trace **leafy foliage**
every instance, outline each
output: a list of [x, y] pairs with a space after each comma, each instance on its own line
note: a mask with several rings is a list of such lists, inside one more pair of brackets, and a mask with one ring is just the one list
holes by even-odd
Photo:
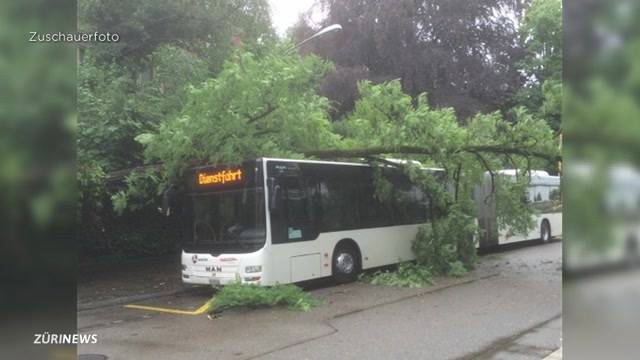
[[233, 282], [226, 285], [219, 290], [209, 304], [209, 312], [217, 312], [229, 309], [243, 307], [255, 308], [260, 307], [270, 307], [283, 305], [292, 310], [307, 311], [319, 305], [320, 301], [316, 299], [310, 294], [306, 292], [299, 287], [291, 284], [283, 285], [277, 285], [270, 287], [264, 287], [253, 284], [243, 284], [239, 282]]
[[454, 262], [449, 264], [450, 266], [447, 275], [450, 276], [457, 277], [461, 277], [467, 274], [468, 270], [465, 268], [464, 264], [460, 261], [456, 261]]
[[161, 194], [164, 189], [163, 185], [166, 183], [161, 172], [152, 170], [141, 172], [134, 172], [128, 175], [124, 181], [124, 188], [111, 195], [111, 198], [115, 212], [120, 215], [126, 211], [135, 211], [143, 208], [147, 206], [151, 206], [155, 205], [155, 200], [157, 196]]
[[[489, 155], [502, 156], [506, 160], [508, 155], [531, 157], [552, 157], [558, 153], [557, 142], [552, 131], [542, 120], [531, 115], [523, 108], [516, 109], [516, 124], [505, 120], [498, 112], [476, 115], [465, 127], [458, 123], [454, 110], [450, 108], [434, 108], [429, 106], [426, 94], [420, 94], [414, 103], [409, 94], [403, 93], [399, 80], [394, 80], [389, 82], [375, 85], [369, 82], [360, 83], [360, 99], [356, 102], [355, 110], [336, 126], [344, 138], [340, 145], [345, 149], [374, 149], [381, 148], [388, 149], [387, 153], [403, 153], [413, 157], [420, 154], [425, 162], [445, 163], [459, 161], [468, 155], [479, 156]], [[415, 149], [413, 154], [406, 148]]]
[[467, 269], [473, 268], [475, 260], [475, 248], [473, 239], [476, 232], [476, 228], [473, 217], [463, 213], [457, 209], [453, 209], [449, 216], [432, 221], [420, 227], [412, 248], [416, 256], [418, 264], [429, 267], [436, 274], [448, 274], [450, 271], [459, 272], [459, 263]]
[[[354, 112], [336, 127], [343, 137], [338, 150], [323, 152], [309, 152], [314, 155], [327, 155], [351, 157], [365, 156], [376, 157], [400, 154], [405, 160], [418, 160], [421, 164], [444, 168], [444, 179], [438, 182], [409, 162], [402, 166], [413, 181], [419, 184], [431, 195], [436, 208], [447, 210], [454, 202], [459, 207], [455, 210], [473, 216], [473, 205], [469, 203], [474, 186], [480, 182], [485, 171], [493, 171], [507, 167], [521, 169], [547, 166], [550, 162], [543, 157], [553, 158], [558, 152], [558, 144], [551, 129], [544, 120], [533, 116], [522, 108], [516, 110], [517, 121], [513, 123], [504, 119], [500, 113], [478, 114], [465, 127], [458, 123], [453, 109], [434, 109], [428, 105], [425, 94], [420, 95], [414, 105], [410, 96], [402, 92], [399, 80], [376, 85], [366, 82], [360, 83], [361, 97], [356, 103]], [[515, 227], [517, 232], [526, 232], [527, 226], [522, 226], [522, 219], [530, 217], [531, 210], [524, 205], [499, 214], [502, 225]], [[504, 198], [505, 203], [515, 204], [521, 202], [521, 189], [516, 189], [509, 183], [497, 183], [496, 189]], [[389, 185], [381, 182], [377, 188], [379, 193], [391, 192]], [[454, 184], [453, 194], [444, 184]]]
[[[524, 235], [536, 225], [532, 217], [532, 210], [525, 199], [528, 195], [527, 191], [529, 178], [528, 174], [521, 174], [514, 180], [513, 178], [498, 176], [495, 177], [496, 187], [500, 189], [496, 194], [496, 204], [500, 204], [496, 208], [496, 215], [498, 227], [501, 230], [509, 229], [510, 233], [507, 236], [512, 236], [519, 233]], [[509, 218], [511, 221], [504, 220]]]
[[96, 162], [88, 162], [82, 162], [77, 170], [77, 176], [78, 186], [84, 189], [84, 191], [80, 192], [78, 201], [79, 203], [78, 211], [84, 205], [90, 206], [91, 205], [101, 208], [102, 206], [102, 196], [104, 192], [105, 181], [106, 175], [102, 167]]
[[523, 62], [525, 71], [534, 76], [540, 83], [550, 78], [561, 79], [562, 71], [563, 34], [562, 23], [562, 0], [533, 0], [527, 10], [520, 30], [523, 43], [528, 55]]
[[394, 271], [382, 271], [380, 270], [372, 274], [361, 276], [361, 280], [374, 285], [378, 285], [400, 287], [418, 288], [433, 284], [432, 278], [434, 276], [428, 267], [409, 262], [404, 262], [399, 264]]
[[[79, 111], [78, 126], [78, 143], [79, 163], [92, 162], [102, 167], [106, 172], [130, 166], [141, 162], [141, 148], [133, 139], [132, 135], [153, 127], [152, 119], [157, 115], [153, 109], [150, 113], [143, 109], [150, 109], [154, 107], [140, 102], [133, 93], [136, 86], [134, 81], [124, 72], [116, 66], [102, 68], [92, 64], [90, 60], [79, 68], [78, 91], [78, 107]], [[145, 97], [147, 101], [159, 102], [158, 98], [153, 99]]]
[[263, 156], [280, 156], [301, 157], [302, 150], [332, 146], [338, 139], [332, 132], [327, 114], [327, 101], [315, 93], [317, 81], [331, 67], [316, 57], [306, 57], [301, 59], [297, 56], [283, 54], [283, 49], [277, 48], [274, 52], [259, 58], [251, 53], [238, 53], [232, 61], [228, 61], [217, 78], [208, 80], [201, 85], [190, 89], [186, 105], [176, 117], [161, 125], [156, 133], [141, 134], [137, 139], [145, 145], [148, 161], [161, 160], [170, 176], [178, 175], [188, 165], [198, 163], [237, 163], [248, 158]]
[[[248, 49], [260, 54], [272, 46], [276, 38], [270, 21], [268, 2], [264, 0], [208, 0], [185, 3], [161, 0], [105, 1], [83, 0], [78, 3], [79, 31], [91, 33], [95, 31], [117, 33], [121, 36], [118, 43], [91, 43], [78, 49], [78, 135], [77, 140], [79, 193], [79, 215], [84, 241], [91, 244], [102, 242], [97, 248], [114, 249], [115, 234], [132, 228], [133, 219], [113, 217], [111, 202], [117, 212], [145, 218], [151, 204], [157, 200], [157, 187], [164, 181], [164, 177], [154, 173], [132, 175], [123, 182], [124, 188], [118, 189], [120, 182], [106, 175], [115, 171], [142, 165], [144, 161], [143, 146], [134, 139], [138, 134], [153, 132], [168, 118], [173, 118], [185, 106], [191, 85], [196, 85], [217, 74], [234, 49]], [[161, 227], [165, 224], [149, 224], [149, 228]]]
[[522, 68], [528, 79], [515, 97], [517, 103], [544, 117], [555, 130], [560, 128], [562, 92], [563, 31], [562, 24], [562, 0], [533, 0], [527, 11], [519, 30], [522, 46], [527, 55], [521, 60]]
[[93, 43], [82, 49], [80, 56], [78, 96], [79, 120], [78, 150], [87, 153], [109, 171], [139, 165], [142, 161], [142, 147], [133, 138], [138, 134], [155, 130], [165, 118], [178, 112], [185, 105], [187, 85], [199, 83], [216, 74], [235, 47], [246, 47], [258, 52], [273, 41], [274, 35], [270, 22], [268, 4], [263, 0], [238, 0], [230, 1], [210, 0], [186, 3], [167, 1], [136, 0], [127, 2], [84, 0], [79, 3], [80, 30], [87, 31], [117, 32], [122, 40], [116, 43]]
[[270, 22], [268, 2], [264, 0], [209, 0], [189, 2], [177, 2], [169, 0], [135, 0], [124, 2], [113, 0], [82, 0], [79, 4], [79, 29], [84, 32], [98, 31], [116, 33], [120, 34], [120, 41], [116, 43], [93, 44], [92, 49], [100, 65], [118, 64], [131, 69], [143, 69], [150, 56], [160, 48], [168, 44], [182, 48], [207, 62], [209, 70], [213, 73], [217, 72], [231, 50], [233, 45], [231, 40], [235, 35], [237, 43], [250, 48], [264, 46], [273, 40], [275, 35]]

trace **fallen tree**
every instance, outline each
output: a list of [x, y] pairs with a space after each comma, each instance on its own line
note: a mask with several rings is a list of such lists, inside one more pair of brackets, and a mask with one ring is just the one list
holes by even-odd
[[[302, 58], [276, 51], [259, 59], [250, 54], [240, 54], [234, 62], [227, 62], [219, 76], [191, 89], [185, 106], [178, 115], [160, 126], [156, 132], [141, 134], [136, 138], [145, 148], [146, 161], [154, 165], [109, 175], [111, 179], [124, 178], [125, 188], [111, 197], [120, 212], [134, 211], [142, 205], [156, 200], [169, 179], [179, 177], [189, 166], [207, 164], [236, 164], [249, 158], [272, 157], [346, 159], [379, 163], [390, 157], [408, 160], [403, 164], [397, 163], [415, 183], [423, 187], [441, 204], [447, 215], [443, 222], [425, 225], [414, 247], [419, 260], [428, 263], [443, 255], [440, 249], [447, 249], [450, 267], [460, 260], [467, 269], [473, 266], [475, 250], [472, 241], [474, 211], [470, 193], [486, 171], [493, 175], [497, 169], [512, 168], [525, 171], [534, 168], [553, 168], [560, 159], [557, 136], [543, 119], [536, 118], [523, 109], [514, 109], [516, 121], [506, 121], [499, 112], [477, 115], [470, 119], [459, 119], [452, 108], [431, 108], [426, 93], [414, 98], [404, 93], [398, 80], [377, 84], [362, 81], [359, 85], [360, 96], [353, 111], [342, 120], [332, 123], [329, 119], [327, 99], [317, 95], [315, 89], [322, 74], [331, 66], [315, 57]], [[514, 206], [518, 211], [502, 214], [501, 223], [524, 232], [531, 226], [529, 210]], [[417, 169], [412, 160], [423, 165], [444, 168], [445, 183], [454, 184], [455, 190], [452, 194], [445, 186]], [[520, 203], [525, 179], [515, 185], [500, 184], [505, 202]], [[447, 271], [443, 264], [437, 272]]]

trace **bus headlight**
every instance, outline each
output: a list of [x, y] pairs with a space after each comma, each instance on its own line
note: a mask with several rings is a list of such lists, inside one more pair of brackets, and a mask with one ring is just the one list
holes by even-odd
[[254, 273], [261, 272], [262, 270], [262, 266], [260, 265], [254, 265], [252, 266], [246, 266], [245, 269], [245, 273]]

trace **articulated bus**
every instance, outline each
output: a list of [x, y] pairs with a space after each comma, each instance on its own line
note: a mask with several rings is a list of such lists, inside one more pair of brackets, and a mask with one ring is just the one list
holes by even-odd
[[[417, 187], [398, 169], [392, 166], [380, 166], [380, 173], [394, 186], [394, 200], [381, 202], [375, 197], [374, 170], [369, 164], [262, 158], [235, 167], [218, 167], [212, 166], [193, 168], [187, 175], [187, 187], [183, 215], [191, 225], [181, 256], [183, 282], [188, 284], [223, 285], [233, 281], [266, 286], [296, 282], [331, 276], [339, 282], [354, 281], [361, 270], [414, 259], [412, 244], [420, 225], [442, 213], [432, 205], [427, 194]], [[426, 169], [436, 174], [442, 170]]]

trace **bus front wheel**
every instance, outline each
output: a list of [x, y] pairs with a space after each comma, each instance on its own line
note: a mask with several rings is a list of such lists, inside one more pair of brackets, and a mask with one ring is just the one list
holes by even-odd
[[357, 250], [352, 247], [354, 246], [344, 245], [339, 245], [334, 251], [333, 255], [332, 270], [332, 274], [335, 280], [339, 283], [344, 283], [356, 281], [360, 268], [359, 256]]
[[548, 220], [544, 219], [541, 224], [540, 229], [540, 238], [543, 243], [546, 243], [550, 241], [551, 237], [551, 229]]

